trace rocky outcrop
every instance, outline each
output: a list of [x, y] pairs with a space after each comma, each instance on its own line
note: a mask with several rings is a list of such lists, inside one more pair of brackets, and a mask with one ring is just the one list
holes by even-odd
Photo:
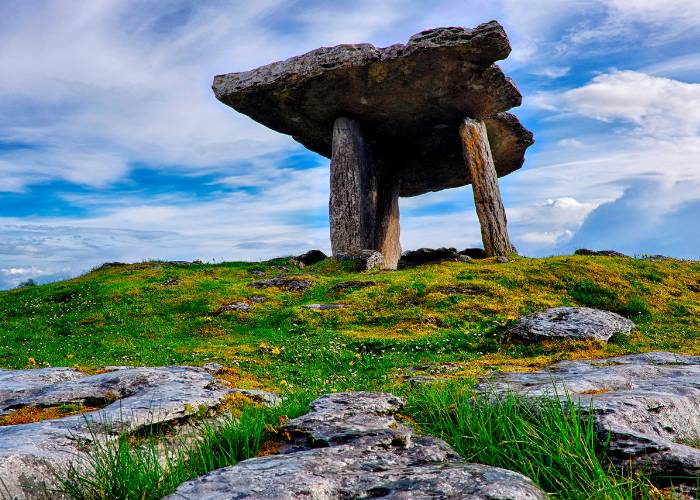
[[289, 291], [302, 292], [307, 290], [312, 284], [312, 280], [307, 278], [298, 278], [290, 276], [279, 275], [270, 279], [253, 282], [250, 286], [254, 288], [277, 288]]
[[618, 257], [626, 257], [628, 256], [618, 251], [612, 250], [602, 250], [596, 251], [588, 249], [583, 248], [577, 249], [574, 253], [574, 255], [585, 256], [595, 256]]
[[418, 265], [448, 261], [465, 262], [471, 260], [471, 258], [458, 252], [455, 248], [446, 248], [442, 247], [437, 249], [425, 248], [421, 248], [417, 250], [407, 251], [403, 253], [399, 262], [399, 268], [413, 267]]
[[311, 404], [311, 412], [285, 424], [282, 434], [288, 434], [290, 439], [284, 443], [280, 454], [250, 459], [231, 467], [220, 469], [180, 486], [168, 499], [175, 500], [199, 498], [216, 499], [248, 498], [265, 499], [288, 499], [295, 498], [328, 499], [385, 497], [390, 498], [454, 498], [530, 500], [547, 498], [529, 479], [517, 473], [490, 466], [466, 463], [445, 443], [437, 438], [415, 436], [411, 429], [396, 422], [395, 415], [405, 403], [402, 399], [386, 393], [355, 392], [330, 394], [321, 397]]
[[319, 250], [311, 250], [303, 254], [293, 257], [292, 260], [295, 265], [300, 268], [320, 262], [327, 258], [326, 254]]
[[29, 370], [0, 370], [0, 417], [26, 407], [49, 407], [67, 404], [76, 404], [105, 407], [97, 411], [56, 419], [16, 425], [0, 426], [0, 480], [2, 495], [19, 498], [45, 498], [45, 490], [56, 488], [54, 471], [60, 471], [72, 462], [80, 466], [80, 452], [95, 439], [114, 439], [119, 431], [131, 432], [153, 424], [181, 421], [202, 410], [217, 407], [230, 392], [243, 392], [260, 401], [272, 401], [275, 395], [230, 389], [220, 384], [206, 369], [192, 367], [130, 368], [115, 367], [109, 372], [91, 376], [69, 368], [48, 368]]
[[471, 180], [465, 167], [457, 129], [465, 116], [484, 120], [498, 175], [505, 175], [522, 166], [525, 149], [533, 143], [532, 134], [522, 126], [515, 116], [504, 112], [521, 103], [521, 95], [513, 83], [494, 62], [507, 57], [511, 49], [503, 27], [494, 21], [470, 29], [451, 27], [430, 29], [412, 36], [407, 43], [379, 49], [367, 43], [318, 48], [305, 54], [248, 71], [215, 76], [212, 88], [217, 98], [234, 109], [279, 132], [290, 135], [309, 149], [330, 158], [334, 123], [338, 117], [352, 117], [362, 123], [365, 135], [373, 144], [374, 153], [386, 164], [386, 169], [400, 179], [400, 196], [408, 196], [468, 184]]
[[470, 258], [474, 259], [484, 259], [489, 256], [483, 248], [467, 248], [457, 253], [470, 257]]
[[243, 302], [233, 302], [235, 303], [226, 304], [220, 307], [216, 312], [216, 314], [220, 314], [229, 311], [249, 311], [251, 307], [249, 303]]
[[358, 272], [380, 269], [384, 267], [384, 257], [380, 252], [373, 250], [360, 250], [360, 251], [347, 254], [340, 254], [335, 257], [340, 260], [351, 263], [353, 271]]
[[677, 485], [685, 483], [689, 488], [695, 487], [700, 473], [700, 449], [687, 445], [700, 440], [700, 356], [689, 356], [665, 352], [651, 352], [596, 360], [558, 362], [545, 370], [529, 373], [500, 373], [481, 383], [477, 388], [481, 393], [489, 395], [516, 392], [528, 398], [558, 397], [567, 405], [569, 400], [580, 405], [586, 419], [590, 411], [596, 427], [601, 448], [607, 447], [607, 456], [617, 467], [624, 469], [631, 466], [636, 470], [643, 470], [661, 485], [672, 480]]
[[376, 286], [378, 282], [372, 281], [364, 281], [351, 280], [347, 281], [341, 282], [335, 284], [329, 288], [329, 292], [334, 292], [343, 291], [349, 289], [356, 289], [369, 287]]
[[304, 308], [310, 310], [321, 311], [328, 310], [341, 309], [351, 307], [347, 304], [342, 304], [338, 303], [334, 304], [324, 304], [315, 303], [311, 304], [307, 304], [302, 306]]
[[553, 339], [572, 339], [576, 340], [595, 339], [606, 342], [616, 333], [629, 335], [635, 326], [632, 321], [613, 312], [584, 307], [556, 307], [522, 317], [518, 320], [516, 324], [509, 332], [514, 340], [537, 341]]

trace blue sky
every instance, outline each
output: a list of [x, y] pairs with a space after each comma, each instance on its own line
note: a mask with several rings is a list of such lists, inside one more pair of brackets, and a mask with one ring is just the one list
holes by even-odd
[[[209, 87], [214, 74], [248, 69], [323, 46], [363, 41], [383, 46], [406, 41], [412, 33], [435, 26], [473, 26], [495, 18], [504, 25], [514, 47], [511, 56], [500, 64], [524, 93], [523, 105], [514, 111], [537, 138], [522, 169], [501, 181], [513, 240], [523, 255], [540, 256], [571, 252], [575, 247], [612, 248], [632, 254], [661, 253], [687, 258], [700, 257], [700, 2], [645, 0], [356, 1], [336, 2], [264, 0], [249, 1], [3, 0], [0, 9], [0, 288], [9, 288], [30, 277], [41, 282], [77, 275], [104, 261], [139, 261], [152, 258], [220, 260], [257, 259], [286, 255], [312, 248], [329, 249], [327, 218], [328, 160], [306, 151], [292, 139], [268, 130], [216, 101]], [[474, 246], [481, 244], [469, 186], [401, 200], [403, 247]]]

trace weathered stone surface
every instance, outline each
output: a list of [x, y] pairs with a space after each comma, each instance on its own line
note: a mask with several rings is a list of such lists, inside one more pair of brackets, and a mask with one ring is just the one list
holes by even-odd
[[574, 255], [602, 256], [613, 257], [626, 257], [628, 256], [620, 252], [613, 250], [602, 250], [596, 251], [588, 249], [583, 248], [577, 249], [574, 253]]
[[461, 255], [465, 255], [470, 257], [473, 259], [483, 259], [488, 257], [485, 250], [481, 248], [468, 248], [458, 252]]
[[547, 498], [528, 478], [517, 473], [489, 466], [465, 463], [447, 444], [437, 438], [413, 436], [411, 429], [398, 423], [393, 416], [404, 404], [403, 400], [390, 394], [356, 392], [325, 395], [311, 404], [311, 413], [287, 422], [285, 429], [291, 436], [291, 443], [286, 444], [282, 454], [246, 460], [234, 466], [221, 469], [182, 485], [167, 499], [197, 498], [218, 499], [253, 498], [264, 499], [290, 499], [294, 498], [331, 499], [383, 497], [390, 498], [450, 498], [532, 500]]
[[458, 294], [469, 295], [479, 295], [486, 294], [487, 290], [477, 287], [467, 287], [455, 285], [453, 286], [447, 286], [438, 290], [448, 295], [454, 295]]
[[361, 281], [351, 280], [337, 283], [330, 287], [329, 291], [333, 292], [345, 290], [351, 288], [363, 288], [367, 287], [376, 286], [378, 282], [372, 281]]
[[632, 321], [613, 312], [584, 307], [556, 307], [522, 317], [510, 331], [513, 338], [531, 341], [566, 338], [580, 340], [592, 338], [607, 342], [613, 334], [618, 333], [629, 335], [635, 326]]
[[278, 288], [290, 291], [306, 291], [312, 284], [312, 280], [307, 278], [296, 278], [282, 275], [278, 275], [270, 279], [258, 281], [251, 284], [250, 286], [254, 288]]
[[248, 311], [251, 307], [249, 303], [243, 302], [234, 302], [236, 303], [226, 304], [220, 307], [217, 312], [218, 314], [228, 311]]
[[463, 156], [472, 180], [474, 202], [480, 224], [482, 240], [486, 254], [490, 256], [506, 256], [513, 250], [508, 233], [506, 216], [498, 183], [498, 178], [489, 141], [485, 121], [465, 117], [460, 125], [459, 132], [463, 150]]
[[362, 125], [355, 119], [340, 116], [333, 125], [333, 150], [330, 167], [330, 183], [329, 216], [331, 244], [334, 255], [356, 253], [366, 249], [379, 251], [384, 257], [383, 268], [395, 269], [400, 255], [400, 230], [398, 197], [399, 180], [385, 172], [364, 135]]
[[468, 257], [457, 252], [456, 248], [446, 248], [442, 247], [437, 249], [425, 248], [409, 251], [403, 253], [399, 262], [399, 268], [406, 268], [424, 264], [435, 263], [445, 261], [465, 261], [470, 260]]
[[530, 373], [498, 373], [477, 387], [484, 394], [515, 392], [534, 398], [545, 396], [558, 397], [565, 402], [569, 396], [587, 414], [591, 409], [601, 446], [610, 438], [607, 456], [617, 467], [624, 468], [630, 466], [639, 470], [643, 469], [655, 476], [659, 484], [664, 484], [663, 476], [674, 476], [674, 484], [685, 483], [691, 487], [695, 486], [700, 470], [700, 449], [680, 443], [697, 441], [700, 437], [700, 356], [689, 356], [665, 352], [652, 352], [597, 360], [559, 362], [542, 371]]
[[[108, 404], [96, 412], [33, 423], [0, 427], [0, 478], [4, 484], [2, 494], [19, 498], [43, 498], [45, 488], [56, 488], [53, 470], [59, 471], [73, 460], [79, 460], [81, 449], [96, 438], [112, 440], [120, 430], [133, 431], [150, 424], [178, 421], [197, 411], [202, 406], [212, 408], [221, 402], [226, 395], [237, 390], [224, 387], [205, 369], [190, 367], [164, 367], [160, 368], [123, 368], [96, 375], [89, 375], [70, 368], [50, 368], [31, 370], [0, 370], [0, 415], [6, 415], [19, 408], [30, 406], [52, 406], [70, 403], [93, 405]], [[250, 394], [251, 397], [274, 399], [275, 395]]]
[[322, 304], [315, 303], [311, 304], [307, 304], [302, 306], [306, 309], [319, 311], [337, 309], [341, 309], [351, 307], [347, 304], [338, 304], [340, 303], [332, 304]]
[[377, 269], [382, 269], [384, 265], [384, 260], [383, 256], [380, 252], [373, 250], [362, 250], [358, 252], [347, 254], [341, 254], [334, 256], [341, 261], [350, 261], [352, 264], [353, 271], [359, 272]]
[[516, 87], [493, 62], [508, 56], [511, 47], [503, 28], [494, 20], [472, 29], [456, 28], [437, 28], [416, 34], [404, 45], [398, 44], [385, 48], [377, 48], [369, 44], [342, 45], [317, 49], [305, 54], [249, 71], [216, 76], [213, 85], [216, 98], [270, 128], [291, 136], [311, 150], [330, 158], [333, 126], [338, 117], [351, 117], [361, 122], [377, 156], [386, 162], [386, 170], [401, 179], [400, 196], [413, 196], [431, 191], [468, 184], [471, 178], [464, 166], [458, 132], [459, 123], [466, 116], [485, 119], [498, 175], [505, 175], [522, 166], [525, 149], [533, 142], [531, 133], [522, 126], [514, 116], [503, 112], [521, 103], [521, 97]]
[[327, 258], [327, 255], [323, 252], [319, 250], [311, 250], [300, 255], [293, 257], [292, 259], [294, 263], [297, 267], [302, 268], [308, 265], [311, 265], [324, 260]]

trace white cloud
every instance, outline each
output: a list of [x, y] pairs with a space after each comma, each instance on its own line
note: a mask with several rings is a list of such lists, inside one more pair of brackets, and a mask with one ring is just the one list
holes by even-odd
[[573, 138], [564, 138], [556, 142], [557, 145], [563, 148], [576, 148], [576, 149], [585, 147], [585, 144], [581, 141], [577, 139]]
[[700, 234], [697, 230], [697, 219], [700, 212], [700, 182], [669, 183], [665, 182], [630, 179], [624, 193], [619, 198], [601, 205], [591, 212], [582, 226], [570, 240], [558, 246], [557, 251], [569, 251], [583, 246], [595, 249], [615, 249], [631, 255], [648, 254], [663, 254], [675, 257], [697, 259], [698, 255], [697, 250], [700, 243]]
[[567, 75], [570, 71], [570, 67], [568, 66], [559, 67], [555, 66], [548, 66], [531, 70], [532, 74], [543, 76], [547, 78], [553, 79], [560, 78]]
[[572, 112], [588, 117], [603, 121], [619, 120], [634, 124], [636, 132], [642, 135], [667, 140], [697, 137], [700, 130], [700, 84], [687, 83], [628, 70], [600, 74], [586, 85], [560, 93], [540, 93], [534, 104], [546, 110], [559, 110], [563, 112]]

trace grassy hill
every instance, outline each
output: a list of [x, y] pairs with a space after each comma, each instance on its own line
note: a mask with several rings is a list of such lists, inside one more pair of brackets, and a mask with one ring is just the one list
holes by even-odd
[[[250, 443], [222, 453], [227, 463], [255, 454], [280, 414], [297, 415], [313, 397], [325, 392], [349, 390], [387, 390], [407, 397], [406, 418], [423, 431], [445, 438], [467, 459], [522, 471], [557, 498], [667, 498], [643, 477], [625, 477], [607, 467], [593, 444], [593, 431], [571, 410], [553, 408], [547, 415], [535, 414], [512, 402], [494, 410], [488, 402], [480, 405], [471, 398], [470, 385], [476, 377], [494, 370], [534, 370], [561, 359], [595, 358], [654, 349], [700, 355], [700, 262], [591, 256], [569, 256], [538, 259], [515, 257], [505, 264], [491, 259], [433, 264], [391, 272], [353, 273], [332, 259], [298, 270], [286, 258], [260, 263], [186, 264], [154, 262], [106, 266], [73, 280], [0, 292], [0, 366], [14, 368], [42, 366], [76, 366], [89, 372], [108, 365], [223, 364], [217, 376], [238, 387], [274, 390], [287, 396], [287, 402], [276, 414], [250, 413], [255, 428], [245, 419], [233, 426], [231, 443]], [[616, 311], [634, 320], [638, 327], [630, 338], [614, 338], [610, 343], [557, 341], [526, 345], [508, 338], [508, 328], [519, 315], [559, 305], [583, 305]], [[136, 461], [126, 468], [110, 460], [100, 480], [71, 483], [76, 498], [158, 498], [194, 474], [186, 464], [176, 471], [143, 472], [154, 460], [120, 452], [108, 456]], [[306, 291], [252, 287], [254, 283], [280, 274], [310, 282]], [[414, 386], [409, 380], [422, 375], [440, 378], [443, 382]], [[326, 310], [304, 309], [307, 304], [343, 304], [348, 307]], [[231, 310], [225, 306], [238, 303], [248, 310]], [[214, 452], [205, 444], [207, 463]], [[491, 432], [484, 432], [483, 422], [489, 420]], [[136, 472], [125, 479], [125, 469]]]
[[[700, 355], [700, 263], [670, 260], [658, 261], [611, 257], [572, 256], [541, 259], [515, 258], [502, 265], [490, 259], [462, 263], [447, 262], [391, 272], [350, 273], [332, 259], [299, 270], [284, 258], [262, 263], [235, 263], [182, 265], [152, 262], [102, 268], [72, 280], [0, 293], [1, 366], [16, 368], [35, 365], [76, 366], [91, 369], [114, 364], [147, 365], [220, 363], [229, 368], [230, 378], [241, 386], [285, 390], [301, 387], [318, 391], [389, 388], [410, 371], [446, 372], [450, 378], [469, 378], [493, 369], [533, 369], [560, 359], [597, 357], [649, 350], [667, 350]], [[527, 346], [514, 343], [507, 336], [508, 325], [520, 315], [558, 305], [584, 305], [616, 311], [633, 319], [639, 327], [631, 339], [604, 345], [588, 342], [554, 342]], [[282, 273], [312, 280], [306, 292], [251, 288], [253, 283]], [[350, 307], [323, 311], [309, 310], [301, 306], [312, 303], [343, 303]], [[333, 289], [333, 285], [349, 281], [374, 281], [373, 286]], [[221, 307], [238, 302], [249, 303], [249, 311], [224, 311]]]

